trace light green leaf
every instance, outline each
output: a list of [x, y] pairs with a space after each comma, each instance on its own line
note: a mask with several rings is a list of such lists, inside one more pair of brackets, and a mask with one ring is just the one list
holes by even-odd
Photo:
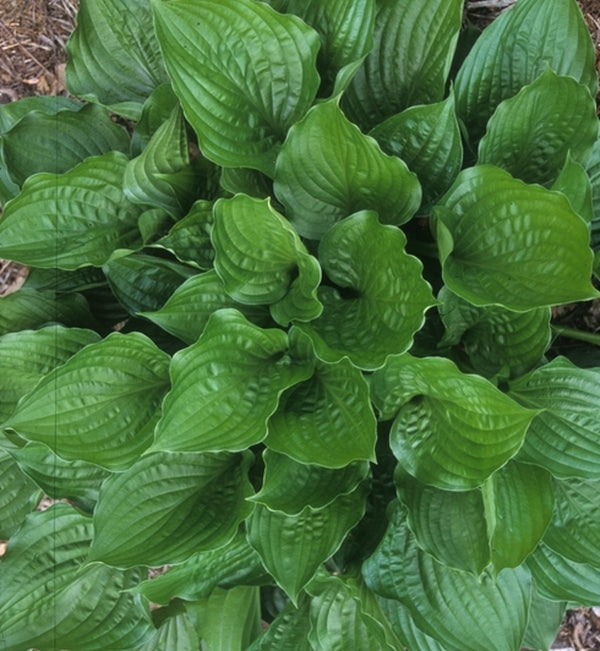
[[393, 453], [407, 472], [423, 482], [447, 490], [467, 490], [482, 484], [491, 473], [499, 468], [518, 451], [530, 423], [537, 412], [532, 409], [524, 409], [481, 376], [462, 374], [451, 360], [443, 358], [419, 358], [403, 355], [388, 358], [385, 366], [373, 374], [371, 381], [372, 399], [383, 420], [395, 419], [390, 432], [390, 443]]
[[177, 105], [172, 111], [170, 117], [156, 130], [143, 152], [128, 163], [124, 175], [124, 194], [132, 203], [160, 207], [176, 219], [182, 217], [190, 208], [198, 189], [198, 172], [191, 163], [185, 122], [181, 108]]
[[89, 158], [63, 174], [40, 173], [26, 180], [21, 193], [6, 205], [0, 223], [0, 256], [34, 266], [73, 269], [88, 265], [102, 266], [117, 248], [134, 248], [142, 244], [137, 221], [143, 209], [126, 201], [122, 188], [123, 173], [128, 159], [118, 151], [105, 154]]
[[287, 515], [278, 511], [272, 511], [260, 504], [256, 505], [254, 510], [248, 521], [248, 541], [258, 552], [265, 566], [293, 602], [297, 604], [300, 591], [308, 584], [322, 564], [335, 553], [352, 527], [358, 523], [364, 514], [367, 487], [364, 482], [353, 492], [340, 496], [326, 507], [318, 510], [307, 507], [298, 515]]
[[129, 148], [129, 138], [126, 131], [111, 120], [107, 110], [97, 105], [88, 105], [81, 108], [48, 113], [36, 110], [28, 113], [13, 126], [2, 138], [4, 158], [12, 180], [21, 186], [30, 175], [39, 172], [64, 173], [88, 157], [100, 155], [113, 150], [128, 154]]
[[545, 467], [555, 476], [561, 478], [577, 477], [584, 479], [600, 479], [600, 452], [598, 445], [600, 426], [597, 416], [599, 407], [600, 385], [600, 368], [584, 369], [578, 368], [564, 358], [559, 358], [511, 384], [510, 395], [526, 407], [543, 410], [532, 421], [518, 459]]
[[346, 118], [334, 99], [313, 107], [304, 118], [290, 129], [277, 160], [274, 188], [276, 197], [286, 208], [286, 214], [301, 236], [319, 240], [337, 221], [357, 211], [365, 209], [377, 210], [381, 221], [388, 224], [402, 224], [413, 216], [421, 203], [421, 191], [416, 175], [411, 172], [402, 160], [383, 153], [375, 140], [363, 134], [358, 127]]
[[503, 570], [495, 577], [488, 571], [480, 577], [443, 565], [420, 549], [408, 529], [402, 509], [394, 507], [386, 535], [375, 552], [363, 565], [363, 576], [371, 589], [384, 596], [400, 600], [407, 608], [416, 625], [449, 651], [479, 651], [484, 648], [512, 651], [518, 651], [527, 623], [527, 616], [531, 595], [531, 577], [524, 567]]
[[317, 64], [321, 77], [320, 95], [336, 94], [344, 90], [358, 67], [371, 48], [375, 13], [375, 1], [369, 0], [269, 0], [269, 4], [282, 13], [293, 13], [301, 18], [318, 32], [321, 39], [321, 48], [318, 55]]
[[147, 311], [159, 310], [167, 300], [184, 281], [196, 274], [197, 270], [173, 261], [142, 253], [134, 253], [129, 255], [114, 258], [103, 265], [103, 269], [113, 293], [130, 314], [136, 314]]
[[267, 420], [276, 409], [281, 393], [287, 388], [305, 379], [311, 372], [310, 365], [293, 363], [287, 353], [288, 343], [286, 333], [278, 329], [264, 330], [248, 322], [240, 312], [232, 309], [222, 309], [211, 315], [201, 337], [196, 343], [174, 355], [171, 367], [172, 389], [166, 396], [163, 406], [163, 415], [156, 428], [155, 449], [178, 451], [195, 451], [242, 450], [263, 440], [267, 433]]
[[378, 124], [370, 133], [378, 142], [385, 153], [401, 158], [417, 176], [422, 187], [423, 194], [422, 207], [427, 208], [431, 205], [449, 188], [461, 169], [463, 158], [463, 149], [460, 131], [454, 108], [454, 96], [452, 92], [445, 100], [432, 104], [412, 106]]
[[363, 128], [369, 129], [391, 116], [412, 105], [433, 103], [442, 100], [461, 24], [463, 4], [460, 0], [385, 0], [376, 3], [374, 45], [363, 65], [357, 72], [344, 97], [343, 106], [349, 117]]
[[209, 596], [216, 586], [226, 589], [238, 585], [253, 584], [272, 581], [262, 565], [259, 555], [249, 544], [243, 532], [238, 532], [231, 540], [224, 545], [202, 552], [195, 553], [186, 560], [153, 579], [141, 582], [135, 589], [151, 602], [162, 604], [167, 604], [175, 597], [189, 601], [196, 601]]
[[103, 104], [115, 112], [133, 120], [139, 119], [143, 103], [156, 87], [168, 81], [161, 58], [152, 23], [152, 14], [148, 0], [88, 0], [82, 0], [77, 16], [77, 25], [66, 46], [68, 57], [66, 80], [69, 92], [86, 100]]
[[167, 3], [159, 0], [152, 0], [156, 31], [167, 70], [175, 92], [183, 107], [186, 117], [197, 133], [200, 147], [206, 157], [223, 167], [250, 167], [272, 175], [277, 150], [288, 128], [302, 117], [314, 99], [319, 81], [315, 66], [319, 42], [317, 33], [296, 17], [279, 14], [265, 4], [248, 0], [222, 0], [218, 3], [207, 0], [175, 0]]
[[263, 453], [265, 470], [262, 488], [251, 500], [264, 505], [272, 511], [280, 511], [289, 515], [299, 515], [307, 505], [316, 510], [325, 508], [340, 495], [352, 492], [369, 473], [369, 463], [365, 461], [353, 463], [338, 469], [296, 462], [288, 456], [266, 449]]
[[488, 27], [477, 41], [462, 65], [456, 78], [455, 87], [459, 117], [465, 122], [470, 137], [476, 139], [483, 134], [488, 119], [502, 100], [513, 96], [524, 86], [532, 82], [549, 68], [559, 75], [572, 77], [589, 88], [591, 95], [595, 96], [598, 82], [595, 67], [594, 47], [584, 19], [575, 0], [559, 0], [549, 3], [544, 0], [521, 0], [514, 8], [504, 13]]
[[88, 462], [77, 460], [65, 460], [53, 453], [49, 447], [41, 443], [30, 442], [21, 448], [9, 449], [10, 453], [24, 473], [43, 489], [44, 493], [54, 499], [67, 499], [82, 510], [91, 513], [97, 500], [100, 486], [104, 480], [110, 473], [106, 469]]
[[323, 309], [315, 294], [321, 279], [321, 269], [316, 259], [309, 255], [299, 236], [289, 223], [272, 208], [268, 199], [260, 200], [240, 194], [230, 199], [219, 199], [214, 205], [214, 223], [210, 234], [215, 251], [214, 266], [224, 285], [226, 291], [235, 300], [248, 305], [269, 305], [274, 319], [281, 325], [288, 325], [291, 320], [309, 321], [319, 316]]
[[251, 505], [244, 500], [253, 492], [246, 474], [253, 455], [171, 453], [157, 452], [145, 456], [125, 472], [113, 475], [102, 486], [98, 503], [94, 512], [94, 535], [89, 559], [120, 567], [132, 567], [138, 565], [156, 566], [184, 561], [195, 552], [225, 545], [234, 535], [239, 523], [251, 512]]
[[3, 425], [30, 440], [45, 443], [57, 454], [66, 459], [87, 461], [111, 469], [124, 469], [130, 466], [150, 444], [161, 401], [168, 387], [168, 371], [169, 357], [155, 346], [148, 338], [139, 333], [124, 334], [113, 333], [104, 340], [90, 344], [74, 355], [64, 364], [48, 374], [38, 383], [34, 390], [21, 400], [15, 412]]
[[499, 104], [488, 123], [486, 133], [478, 145], [478, 163], [495, 165], [526, 182], [548, 185], [555, 181], [564, 164], [568, 151], [578, 161], [585, 162], [597, 137], [598, 125], [595, 102], [588, 88], [571, 77], [561, 77], [548, 68], [535, 81], [524, 87], [513, 97], [506, 99]]
[[600, 480], [572, 480], [554, 481], [555, 505], [552, 521], [544, 537], [544, 543], [555, 552], [572, 561], [589, 564], [600, 569], [600, 505], [598, 499]]
[[531, 572], [540, 596], [553, 601], [569, 601], [592, 606], [600, 601], [600, 569], [587, 563], [578, 563], [570, 560], [554, 551], [542, 542], [535, 551], [526, 561], [526, 565]]
[[425, 311], [435, 303], [429, 284], [422, 277], [422, 262], [405, 252], [406, 238], [401, 230], [379, 223], [376, 212], [362, 211], [343, 220], [331, 228], [320, 243], [319, 256], [326, 277], [338, 286], [323, 285], [318, 292], [324, 307], [322, 316], [308, 324], [298, 324], [299, 328], [311, 337], [317, 355], [328, 363], [347, 357], [358, 367], [370, 370], [380, 367], [388, 355], [404, 353], [412, 344], [414, 334], [423, 326]]
[[528, 624], [522, 644], [523, 647], [537, 651], [547, 651], [552, 645], [556, 638], [564, 616], [567, 604], [564, 602], [559, 602], [551, 601], [539, 595], [534, 585], [534, 589], [532, 597], [532, 601], [529, 609]]
[[51, 324], [62, 324], [66, 326], [78, 326], [83, 327], [91, 325], [93, 320], [87, 301], [79, 294], [62, 295], [49, 290], [38, 290], [24, 287], [16, 291], [0, 298], [0, 335], [41, 327]]
[[462, 299], [444, 286], [437, 297], [440, 301], [439, 312], [446, 331], [441, 343], [461, 346], [465, 351], [475, 371], [487, 377], [500, 376], [518, 377], [530, 370], [542, 360], [544, 354], [550, 345], [552, 334], [550, 326], [551, 311], [547, 306], [524, 312], [515, 312], [495, 305], [479, 307]]
[[147, 609], [137, 597], [124, 591], [139, 581], [140, 573], [136, 570], [124, 573], [101, 565], [83, 567], [92, 535], [92, 520], [64, 504], [56, 504], [45, 511], [32, 513], [18, 533], [11, 539], [0, 567], [0, 589], [3, 599], [0, 609], [3, 648], [7, 651], [20, 651], [25, 648], [75, 648], [98, 651], [110, 648], [129, 649], [143, 643], [151, 634], [153, 629]]
[[57, 325], [42, 328], [38, 330], [24, 330], [0, 336], [0, 422], [9, 417], [14, 410], [19, 399], [35, 387], [38, 381], [55, 367], [63, 363], [81, 348], [100, 339], [99, 335], [92, 331], [76, 328], [67, 328]]
[[179, 105], [178, 101], [171, 87], [170, 83], [164, 83], [154, 89], [150, 95], [144, 102], [139, 119], [136, 123], [134, 129], [131, 142], [131, 152], [133, 156], [140, 155], [149, 142], [152, 136], [159, 128], [162, 124], [168, 120], [174, 108]]
[[563, 166], [551, 189], [561, 192], [568, 198], [574, 211], [582, 217], [589, 227], [592, 225], [594, 217], [592, 197], [592, 191], [590, 179], [583, 166], [572, 158], [570, 152], [568, 152]]
[[203, 270], [209, 269], [213, 266], [214, 252], [210, 238], [210, 232], [212, 225], [212, 202], [204, 200], [197, 200], [192, 206], [188, 214], [176, 223], [167, 234], [158, 240], [153, 246], [166, 249], [172, 253], [182, 262]]
[[360, 371], [344, 358], [334, 365], [317, 362], [313, 376], [287, 390], [281, 397], [279, 407], [268, 423], [267, 447], [275, 451], [289, 456], [301, 463], [318, 465], [330, 468], [342, 468], [352, 462], [360, 460], [375, 461], [376, 421], [369, 400], [368, 386]]
[[589, 247], [589, 231], [583, 219], [576, 214], [565, 196], [536, 185], [528, 185], [500, 169], [488, 164], [463, 170], [434, 212], [437, 222], [437, 236], [445, 283], [456, 294], [476, 305], [500, 305], [512, 310], [524, 311], [539, 307], [589, 299], [599, 294], [590, 283], [593, 255]]
[[268, 310], [262, 306], [251, 306], [238, 304], [226, 291], [222, 281], [214, 270], [189, 277], [173, 293], [163, 306], [157, 311], [142, 312], [138, 314], [159, 325], [162, 329], [179, 338], [187, 344], [193, 344], [201, 335], [212, 313], [219, 309], [228, 308], [234, 308], [240, 311], [250, 320], [260, 326], [266, 326], [270, 319]]
[[26, 515], [35, 509], [43, 495], [41, 491], [35, 483], [24, 474], [8, 451], [0, 449], [0, 540], [7, 540], [19, 529]]
[[310, 630], [309, 609], [310, 600], [303, 599], [301, 594], [298, 609], [290, 601], [285, 607], [269, 625], [265, 632], [249, 647], [247, 651], [314, 651], [308, 640], [308, 634]]

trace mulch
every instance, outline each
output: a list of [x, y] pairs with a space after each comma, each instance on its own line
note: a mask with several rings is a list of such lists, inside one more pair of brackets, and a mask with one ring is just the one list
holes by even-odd
[[[66, 58], [64, 50], [65, 43], [74, 26], [78, 0], [0, 0], [0, 103], [6, 103], [29, 95], [48, 94], [66, 94], [64, 71]], [[568, 611], [553, 648], [581, 651], [600, 651], [600, 608], [581, 608]], [[466, 0], [467, 15], [477, 25], [483, 27], [488, 24], [501, 12], [513, 4], [515, 0]], [[24, 282], [28, 268], [0, 259], [0, 297], [16, 289]], [[600, 0], [578, 0], [596, 47], [598, 71], [600, 75]], [[566, 309], [576, 313], [580, 323], [590, 331], [600, 331], [600, 302], [595, 301], [585, 304], [578, 304]], [[564, 311], [558, 317], [566, 318]], [[600, 115], [600, 96], [598, 103]]]

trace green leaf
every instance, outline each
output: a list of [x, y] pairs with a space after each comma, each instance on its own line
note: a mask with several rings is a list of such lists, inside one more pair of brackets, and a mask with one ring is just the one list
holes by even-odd
[[578, 563], [570, 560], [554, 551], [542, 542], [535, 551], [526, 561], [526, 565], [531, 572], [540, 596], [553, 601], [569, 601], [581, 604], [596, 604], [600, 599], [600, 569], [587, 563]]
[[43, 489], [44, 493], [54, 499], [67, 499], [82, 510], [91, 513], [98, 498], [98, 492], [103, 481], [110, 473], [106, 469], [85, 461], [75, 460], [65, 460], [53, 453], [49, 447], [41, 443], [30, 442], [21, 448], [9, 449], [10, 453], [24, 473]]
[[390, 623], [394, 631], [407, 649], [417, 649], [420, 651], [446, 651], [445, 647], [439, 642], [426, 634], [416, 625], [407, 608], [400, 602], [394, 599], [385, 599], [380, 596], [379, 603], [381, 608], [386, 618]]
[[320, 95], [336, 94], [344, 90], [358, 67], [371, 48], [375, 13], [375, 1], [369, 0], [269, 0], [269, 4], [282, 13], [293, 13], [301, 18], [318, 32], [321, 39], [321, 48], [318, 55], [317, 64], [321, 77]]
[[268, 199], [260, 200], [240, 194], [230, 199], [219, 199], [214, 205], [214, 223], [210, 234], [215, 252], [214, 268], [222, 280], [226, 291], [235, 300], [248, 305], [269, 305], [274, 319], [281, 325], [288, 325], [291, 320], [309, 321], [319, 316], [323, 309], [315, 294], [321, 279], [321, 269], [316, 259], [309, 255], [299, 236], [289, 223], [272, 208]]
[[504, 13], [484, 30], [460, 68], [455, 83], [458, 115], [465, 123], [470, 137], [476, 139], [483, 134], [488, 119], [502, 100], [513, 96], [523, 87], [536, 79], [549, 68], [559, 75], [574, 78], [589, 88], [591, 95], [595, 96], [597, 87], [594, 48], [588, 29], [578, 6], [574, 0], [558, 0], [550, 4], [543, 0], [521, 0], [514, 8]]
[[77, 16], [77, 25], [66, 46], [68, 57], [66, 80], [69, 92], [86, 100], [103, 104], [115, 112], [133, 120], [139, 119], [143, 103], [156, 87], [167, 81], [153, 27], [151, 9], [147, 0], [133, 0], [125, 6], [122, 0], [82, 0]]
[[437, 236], [445, 283], [452, 291], [475, 305], [500, 305], [512, 310], [524, 311], [539, 307], [589, 299], [599, 294], [590, 283], [593, 255], [589, 247], [589, 231], [583, 219], [576, 214], [565, 196], [536, 185], [528, 185], [500, 169], [488, 164], [463, 170], [434, 212], [437, 223]]
[[121, 470], [130, 466], [150, 444], [161, 401], [168, 387], [168, 356], [157, 348], [150, 340], [140, 333], [123, 334], [114, 332], [104, 340], [90, 344], [71, 357], [67, 362], [45, 376], [29, 394], [19, 402], [18, 408], [2, 427], [12, 429], [25, 438], [47, 444], [56, 454], [66, 459], [87, 461], [111, 469]]
[[220, 185], [224, 190], [232, 195], [240, 193], [247, 194], [256, 198], [272, 198], [273, 192], [273, 186], [272, 181], [269, 177], [255, 169], [236, 167], [238, 168], [221, 168]]
[[334, 99], [313, 107], [304, 118], [290, 129], [277, 160], [274, 188], [276, 197], [285, 206], [287, 216], [302, 236], [318, 240], [338, 221], [359, 210], [368, 209], [377, 210], [382, 221], [389, 224], [402, 224], [413, 216], [421, 203], [421, 191], [416, 175], [411, 172], [402, 160], [383, 153], [375, 140], [363, 134], [358, 127], [346, 118]]
[[33, 389], [39, 380], [57, 366], [63, 363], [76, 352], [87, 344], [98, 341], [100, 337], [94, 331], [75, 328], [67, 328], [55, 325], [42, 328], [38, 330], [24, 330], [0, 336], [0, 422], [9, 417], [14, 410], [20, 398]]
[[524, 312], [514, 312], [499, 306], [489, 306], [479, 307], [462, 299], [444, 286], [437, 297], [440, 301], [439, 312], [446, 331], [441, 343], [461, 346], [465, 351], [475, 371], [487, 377], [500, 376], [518, 377], [529, 371], [542, 360], [544, 354], [550, 345], [552, 333], [550, 325], [551, 311], [546, 307], [538, 308]]
[[196, 552], [221, 546], [231, 540], [241, 521], [249, 514], [251, 507], [245, 500], [253, 491], [246, 477], [252, 455], [171, 453], [157, 452], [145, 456], [125, 472], [113, 475], [102, 486], [98, 503], [94, 512], [94, 535], [89, 559], [120, 567], [132, 567], [138, 565], [156, 566], [184, 561]]
[[188, 614], [184, 605], [180, 602], [175, 601], [167, 608], [163, 608], [154, 612], [155, 617], [161, 616], [161, 621], [152, 638], [146, 641], [143, 651], [169, 651], [177, 649], [179, 651], [198, 651], [201, 643], [191, 618]]
[[417, 176], [422, 187], [423, 194], [422, 207], [427, 208], [431, 205], [449, 188], [461, 169], [463, 158], [463, 150], [460, 131], [454, 108], [455, 104], [453, 92], [445, 100], [435, 103], [410, 107], [378, 124], [370, 133], [378, 142], [385, 153], [401, 158]]
[[140, 312], [140, 316], [147, 318], [167, 332], [179, 338], [189, 345], [194, 343], [201, 335], [212, 313], [222, 308], [234, 308], [240, 311], [251, 321], [265, 327], [270, 320], [268, 310], [261, 306], [252, 306], [242, 305], [237, 302], [226, 292], [222, 281], [214, 270], [189, 277], [173, 293], [163, 306], [158, 311]]
[[136, 253], [125, 256], [114, 258], [103, 265], [103, 269], [113, 293], [130, 314], [137, 314], [142, 312], [158, 310], [184, 281], [196, 274], [197, 270], [173, 261], [142, 253]]
[[390, 434], [390, 443], [393, 453], [407, 472], [423, 482], [447, 490], [467, 490], [482, 484], [491, 473], [499, 468], [518, 451], [530, 423], [537, 412], [531, 409], [524, 409], [481, 376], [462, 374], [451, 360], [440, 358], [419, 358], [403, 355], [388, 358], [385, 366], [373, 374], [371, 381], [372, 399], [383, 420], [395, 419]]
[[198, 186], [197, 171], [191, 163], [185, 122], [181, 108], [177, 105], [172, 111], [169, 119], [162, 123], [153, 135], [142, 153], [128, 163], [124, 175], [124, 194], [132, 203], [160, 207], [176, 219], [181, 217], [188, 211], [196, 195]]
[[301, 594], [298, 609], [290, 601], [285, 607], [269, 625], [265, 632], [249, 647], [247, 651], [314, 651], [308, 640], [308, 635], [310, 630], [309, 609], [310, 600], [302, 598]]
[[570, 151], [568, 152], [564, 164], [551, 188], [552, 189], [563, 193], [569, 200], [574, 211], [581, 216], [588, 225], [592, 225], [594, 217], [594, 211], [592, 199], [592, 189], [590, 179], [583, 166], [578, 162], [572, 159]]
[[518, 651], [526, 627], [528, 609], [531, 596], [531, 577], [524, 567], [503, 570], [495, 577], [488, 571], [480, 577], [443, 565], [420, 549], [408, 529], [403, 510], [394, 507], [386, 535], [375, 552], [363, 565], [363, 575], [368, 586], [383, 596], [400, 600], [408, 610], [416, 625], [425, 633], [442, 644], [444, 649], [460, 651], [479, 651], [484, 648], [512, 651]]
[[385, 0], [377, 3], [374, 33], [374, 45], [363, 65], [357, 72], [344, 97], [343, 106], [349, 117], [363, 128], [369, 129], [391, 116], [412, 105], [433, 103], [442, 100], [461, 24], [463, 3], [459, 0]]
[[375, 461], [376, 421], [369, 400], [368, 386], [360, 371], [345, 358], [336, 364], [327, 364], [317, 361], [313, 376], [287, 390], [281, 397], [279, 407], [268, 423], [267, 447], [275, 451], [289, 456], [301, 463], [318, 465], [334, 469], [343, 467], [354, 461], [363, 460]]
[[265, 566], [293, 602], [297, 605], [300, 592], [311, 580], [322, 563], [335, 553], [352, 527], [358, 523], [364, 514], [367, 487], [364, 483], [351, 493], [339, 496], [325, 508], [315, 510], [308, 506], [298, 515], [287, 515], [278, 511], [272, 511], [260, 504], [256, 505], [254, 510], [248, 521], [248, 541], [258, 551]]
[[175, 597], [190, 601], [195, 601], [208, 597], [215, 587], [230, 588], [236, 585], [254, 584], [266, 581], [273, 582], [266, 573], [258, 554], [249, 544], [244, 532], [239, 532], [229, 542], [216, 548], [194, 554], [185, 561], [153, 579], [141, 582], [135, 589], [151, 602], [162, 604], [167, 604]]
[[597, 137], [598, 125], [595, 102], [588, 88], [571, 77], [560, 76], [548, 69], [534, 81], [520, 90], [516, 95], [501, 102], [488, 122], [486, 134], [479, 143], [478, 154], [478, 163], [495, 165], [526, 182], [548, 185], [555, 181], [564, 164], [568, 151], [576, 160], [585, 162]]
[[154, 243], [155, 248], [163, 248], [171, 252], [180, 261], [203, 270], [209, 269], [213, 266], [214, 252], [210, 238], [210, 232], [212, 225], [212, 202], [204, 200], [196, 200], [187, 215], [173, 225], [167, 234]]
[[578, 477], [584, 479], [600, 479], [600, 451], [597, 444], [600, 431], [597, 417], [600, 392], [600, 369], [580, 369], [564, 358], [559, 358], [511, 384], [510, 396], [527, 407], [542, 410], [532, 422], [519, 455], [521, 460], [543, 466], [558, 478]]
[[35, 509], [43, 495], [37, 485], [24, 474], [8, 451], [0, 449], [0, 540], [7, 540], [19, 529], [26, 515]]
[[134, 129], [131, 142], [131, 152], [133, 156], [140, 155], [150, 141], [151, 137], [159, 128], [162, 124], [168, 120], [171, 115], [174, 108], [179, 105], [178, 101], [171, 87], [170, 83], [164, 83], [154, 89], [150, 95], [144, 102], [139, 119], [136, 123]]
[[107, 110], [97, 105], [88, 105], [81, 108], [48, 113], [36, 110], [28, 113], [21, 119], [2, 137], [4, 158], [12, 179], [21, 187], [30, 175], [39, 172], [64, 173], [88, 157], [101, 155], [112, 150], [129, 153], [129, 138], [126, 131], [111, 120]]
[[378, 223], [376, 212], [362, 211], [343, 220], [331, 228], [320, 243], [319, 256], [326, 277], [337, 286], [326, 285], [319, 288], [319, 297], [324, 307], [322, 316], [308, 324], [298, 324], [299, 328], [311, 337], [317, 356], [330, 363], [347, 356], [357, 367], [370, 370], [381, 366], [388, 355], [403, 353], [412, 345], [414, 335], [423, 325], [425, 311], [435, 303], [429, 284], [422, 277], [423, 263], [405, 252], [406, 238], [400, 229]]
[[299, 515], [307, 505], [316, 510], [325, 508], [339, 496], [354, 491], [360, 482], [366, 478], [369, 472], [369, 463], [365, 461], [352, 463], [340, 469], [300, 463], [283, 454], [266, 449], [263, 453], [265, 468], [263, 484], [261, 490], [249, 499], [265, 506], [273, 511], [280, 511], [288, 515]]
[[554, 481], [555, 505], [552, 521], [544, 537], [544, 543], [555, 552], [572, 561], [589, 564], [600, 569], [600, 505], [598, 501], [598, 490], [600, 486], [600, 479], [592, 480], [572, 480]]
[[532, 601], [529, 609], [528, 624], [522, 644], [523, 647], [537, 651], [547, 651], [552, 645], [556, 638], [565, 614], [566, 603], [551, 601], [539, 595], [536, 589], [533, 590]]
[[57, 504], [44, 511], [31, 514], [23, 526], [11, 540], [0, 567], [0, 589], [4, 599], [0, 607], [3, 648], [7, 651], [19, 651], [25, 648], [76, 648], [97, 651], [110, 648], [129, 649], [143, 643], [151, 635], [152, 627], [147, 610], [138, 598], [125, 591], [139, 581], [140, 573], [136, 570], [125, 573], [100, 565], [81, 567], [85, 560], [92, 535], [92, 520], [64, 504]]
[[67, 326], [89, 326], [93, 320], [87, 301], [80, 294], [62, 295], [49, 290], [38, 290], [23, 287], [16, 291], [0, 298], [0, 335], [36, 328], [58, 323]]
[[591, 227], [591, 241], [593, 248], [597, 251], [600, 246], [600, 139], [597, 139], [586, 167], [586, 171], [590, 181], [593, 212], [593, 217]]
[[200, 147], [207, 158], [224, 167], [251, 167], [271, 175], [277, 150], [288, 128], [304, 115], [314, 99], [319, 81], [315, 66], [319, 42], [318, 34], [295, 16], [279, 14], [265, 4], [246, 0], [223, 0], [218, 3], [206, 0], [176, 0], [167, 2], [152, 0], [156, 31], [164, 59], [174, 90], [182, 105], [187, 119], [197, 133]]
[[73, 269], [88, 265], [102, 266], [117, 248], [134, 248], [141, 244], [137, 221], [143, 209], [126, 201], [122, 188], [122, 178], [128, 159], [118, 151], [105, 154], [89, 158], [63, 174], [40, 173], [28, 179], [19, 195], [5, 206], [0, 222], [0, 256], [34, 266]]
[[70, 110], [75, 111], [83, 107], [83, 104], [76, 99], [63, 96], [46, 96], [41, 95], [25, 97], [9, 103], [0, 105], [0, 133], [2, 135], [8, 131], [23, 117], [30, 112], [35, 111], [40, 111], [51, 115], [55, 115], [62, 110]]
[[281, 394], [285, 389], [305, 379], [311, 370], [309, 365], [293, 363], [287, 353], [288, 343], [286, 333], [278, 329], [262, 329], [252, 324], [238, 311], [224, 308], [212, 314], [201, 336], [196, 343], [174, 355], [171, 367], [172, 388], [163, 402], [163, 415], [156, 428], [155, 449], [178, 451], [195, 451], [242, 450], [263, 440], [267, 433], [267, 421], [276, 408]]

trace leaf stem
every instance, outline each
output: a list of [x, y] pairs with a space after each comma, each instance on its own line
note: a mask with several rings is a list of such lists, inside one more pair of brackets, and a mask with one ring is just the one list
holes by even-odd
[[593, 344], [599, 346], [600, 346], [600, 334], [577, 330], [577, 329], [566, 327], [553, 325], [552, 329], [556, 335]]

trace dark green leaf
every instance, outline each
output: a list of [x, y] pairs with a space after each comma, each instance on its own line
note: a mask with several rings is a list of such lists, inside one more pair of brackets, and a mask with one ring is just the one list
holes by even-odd
[[61, 96], [41, 96], [35, 96], [25, 97], [15, 101], [0, 105], [0, 135], [6, 132], [24, 116], [31, 111], [40, 111], [51, 115], [63, 110], [70, 110], [75, 111], [83, 106], [82, 103], [72, 98]]
[[145, 456], [125, 472], [113, 475], [103, 484], [94, 514], [94, 537], [90, 552], [90, 560], [121, 567], [141, 565], [157, 566], [184, 561], [197, 551], [219, 547], [231, 540], [241, 521], [249, 514], [252, 506], [244, 500], [253, 492], [246, 476], [252, 455], [171, 453], [157, 452]]
[[0, 539], [5, 540], [11, 537], [21, 525], [26, 515], [35, 509], [43, 495], [41, 491], [35, 483], [24, 474], [8, 451], [0, 449]]
[[301, 597], [298, 609], [290, 602], [286, 606], [270, 624], [265, 632], [249, 647], [247, 651], [313, 651], [308, 639], [311, 624], [309, 618], [309, 600]]
[[[159, 612], [163, 617], [158, 628], [150, 639], [145, 642], [144, 651], [198, 651], [201, 643], [192, 620], [187, 613], [184, 605], [179, 602], [174, 602], [172, 606], [168, 608], [163, 608], [158, 611], [154, 611], [155, 617]], [[163, 613], [163, 611], [168, 611], [168, 613]]]
[[207, 158], [224, 167], [251, 167], [272, 175], [276, 152], [288, 128], [304, 114], [314, 99], [318, 85], [315, 61], [320, 42], [317, 33], [296, 17], [279, 14], [263, 3], [246, 0], [222, 0], [218, 3], [206, 0], [175, 0], [167, 3], [160, 0], [152, 0], [156, 31], [166, 66], [175, 92], [182, 104], [186, 117], [197, 133], [200, 147]]
[[142, 108], [140, 117], [135, 126], [131, 143], [131, 153], [135, 156], [139, 155], [148, 144], [152, 136], [164, 122], [168, 120], [174, 108], [178, 105], [178, 101], [171, 87], [170, 83], [164, 83], [153, 90], [151, 94], [145, 101]]
[[417, 210], [421, 201], [421, 191], [416, 175], [411, 172], [402, 160], [383, 153], [375, 140], [363, 134], [358, 127], [345, 117], [334, 99], [313, 107], [304, 118], [290, 129], [277, 161], [274, 188], [276, 196], [286, 208], [288, 217], [302, 236], [319, 240], [334, 223], [357, 211], [365, 209], [377, 210], [381, 221], [388, 224], [401, 224], [409, 220]]
[[74, 355], [64, 364], [45, 376], [19, 404], [16, 410], [3, 426], [12, 429], [25, 438], [47, 444], [57, 455], [68, 459], [88, 461], [110, 469], [124, 469], [131, 465], [150, 444], [161, 401], [168, 387], [168, 371], [169, 357], [155, 346], [150, 340], [140, 333], [123, 334], [114, 332], [104, 340], [90, 344]]

